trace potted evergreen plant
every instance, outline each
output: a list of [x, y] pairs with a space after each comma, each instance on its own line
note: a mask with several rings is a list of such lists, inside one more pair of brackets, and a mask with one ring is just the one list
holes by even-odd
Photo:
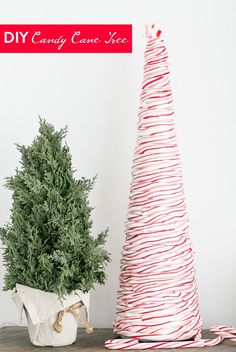
[[53, 126], [40, 118], [39, 133], [30, 146], [16, 145], [21, 155], [20, 168], [16, 170], [15, 175], [6, 179], [6, 187], [12, 191], [12, 205], [10, 222], [0, 229], [0, 237], [4, 246], [4, 263], [6, 267], [4, 290], [15, 290], [13, 297], [15, 302], [26, 314], [31, 342], [36, 345], [45, 346], [61, 346], [70, 344], [75, 341], [77, 332], [77, 319], [84, 323], [87, 332], [91, 330], [87, 322], [80, 316], [78, 308], [84, 306], [88, 314], [89, 292], [95, 283], [104, 284], [105, 280], [105, 267], [109, 260], [109, 255], [104, 246], [107, 235], [107, 230], [103, 231], [96, 238], [91, 235], [92, 222], [91, 217], [92, 209], [89, 204], [88, 195], [93, 186], [95, 179], [75, 179], [69, 148], [64, 142], [67, 131], [66, 127], [56, 132]]

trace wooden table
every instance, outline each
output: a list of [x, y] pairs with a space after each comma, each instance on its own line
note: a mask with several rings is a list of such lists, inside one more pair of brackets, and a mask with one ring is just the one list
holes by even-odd
[[[78, 337], [76, 342], [72, 345], [64, 347], [37, 347], [32, 345], [29, 340], [27, 328], [23, 327], [3, 327], [0, 331], [0, 352], [41, 352], [39, 351], [46, 352], [73, 352], [78, 351], [82, 352], [109, 351], [104, 348], [104, 341], [113, 337], [113, 333], [111, 329], [94, 329], [94, 332], [90, 334], [86, 334], [82, 329], [78, 329]], [[162, 349], [156, 350], [162, 352], [166, 351], [175, 352], [179, 351], [192, 352], [200, 351], [209, 352], [236, 352], [236, 343], [229, 341], [225, 341], [218, 346], [201, 349], [203, 348], [168, 349], [170, 350]], [[212, 337], [213, 335], [206, 331], [203, 332], [204, 337]]]

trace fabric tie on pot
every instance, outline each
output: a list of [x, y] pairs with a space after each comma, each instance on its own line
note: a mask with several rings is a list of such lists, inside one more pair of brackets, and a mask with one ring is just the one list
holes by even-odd
[[[89, 308], [90, 298], [89, 294], [78, 290], [67, 296], [61, 302], [58, 298], [56, 294], [29, 287], [24, 285], [16, 284], [16, 290], [11, 297], [21, 312], [25, 311], [28, 322], [29, 335], [32, 343], [39, 346], [55, 346], [66, 345], [69, 340], [71, 344], [75, 341], [77, 332], [77, 319], [85, 326], [85, 332], [91, 332], [92, 329], [87, 322], [89, 318]], [[83, 306], [85, 307], [86, 319], [82, 318], [77, 309]]]
[[212, 346], [219, 343], [226, 337], [236, 341], [236, 329], [221, 326], [210, 330], [218, 335], [215, 339], [201, 339], [201, 332], [202, 328], [195, 275], [193, 249], [188, 233], [188, 218], [186, 208], [180, 159], [177, 143], [173, 116], [174, 112], [167, 51], [159, 29], [152, 25], [146, 27], [146, 33], [147, 41], [145, 55], [144, 73], [137, 127], [138, 133], [132, 168], [132, 177], [126, 226], [126, 238], [122, 253], [120, 281], [120, 287], [118, 293], [116, 316], [114, 326], [114, 332], [119, 338], [106, 341], [105, 346], [109, 349], [147, 349]]

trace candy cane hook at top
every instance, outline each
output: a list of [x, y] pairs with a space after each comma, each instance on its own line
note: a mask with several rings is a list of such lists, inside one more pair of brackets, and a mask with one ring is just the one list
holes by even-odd
[[145, 28], [145, 34], [147, 38], [151, 38], [160, 37], [162, 32], [159, 28], [157, 28], [155, 24], [151, 24], [153, 25], [146, 25]]
[[116, 318], [114, 325], [114, 333], [121, 338], [106, 341], [105, 346], [109, 349], [148, 349], [213, 346], [219, 343], [225, 338], [236, 339], [236, 329], [221, 326], [210, 330], [218, 335], [215, 339], [201, 339], [201, 333], [202, 325], [199, 308], [192, 246], [188, 234], [188, 220], [185, 202], [182, 173], [173, 117], [173, 101], [168, 64], [168, 55], [160, 30], [154, 25], [146, 26], [147, 43], [145, 53], [144, 74], [138, 118], [138, 134], [132, 168], [132, 178], [126, 226], [126, 238], [122, 253], [120, 281], [120, 287], [118, 292]]

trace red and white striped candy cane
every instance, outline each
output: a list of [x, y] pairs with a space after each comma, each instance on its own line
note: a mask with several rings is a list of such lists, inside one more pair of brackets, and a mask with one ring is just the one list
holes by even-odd
[[225, 338], [235, 339], [235, 329], [224, 327], [219, 327], [212, 330], [218, 335], [215, 339], [201, 339], [202, 324], [200, 315], [195, 274], [193, 251], [188, 234], [188, 220], [185, 202], [182, 173], [173, 117], [173, 100], [170, 82], [167, 51], [159, 29], [153, 25], [146, 27], [147, 44], [145, 54], [144, 74], [138, 118], [138, 133], [132, 168], [132, 178], [126, 227], [126, 238], [122, 253], [120, 281], [120, 287], [118, 293], [116, 318], [114, 325], [114, 333], [122, 338], [107, 341], [105, 345], [108, 349], [147, 349], [212, 346], [219, 343]]

